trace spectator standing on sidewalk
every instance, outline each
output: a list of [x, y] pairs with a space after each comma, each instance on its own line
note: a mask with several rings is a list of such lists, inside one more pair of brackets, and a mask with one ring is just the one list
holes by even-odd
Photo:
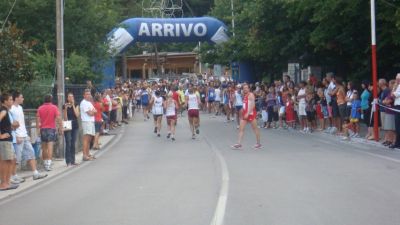
[[308, 132], [306, 113], [306, 83], [305, 81], [301, 81], [299, 85], [300, 89], [297, 95], [297, 99], [299, 104], [298, 107], [299, 107], [298, 111], [299, 121], [300, 119], [301, 131], [304, 132]]
[[10, 190], [18, 188], [19, 185], [15, 184], [10, 184], [10, 180], [13, 168], [13, 162], [15, 159], [15, 154], [13, 150], [12, 135], [12, 125], [9, 114], [9, 111], [13, 103], [13, 99], [11, 95], [7, 93], [3, 93], [1, 96], [0, 119], [0, 176], [1, 180], [0, 187], [0, 191]]
[[[386, 144], [389, 139], [388, 135], [390, 134], [389, 129], [390, 127], [391, 129], [391, 124], [387, 124], [385, 123], [386, 115], [389, 115], [385, 112], [389, 111], [383, 107], [379, 107], [381, 122], [382, 126], [382, 130], [384, 131], [384, 143]], [[388, 86], [387, 83], [386, 79], [379, 79], [378, 84], [381, 91], [379, 95], [379, 104], [383, 104], [384, 100], [391, 94], [391, 91]]]
[[81, 101], [80, 106], [80, 113], [82, 122], [83, 138], [83, 161], [89, 161], [94, 159], [94, 157], [90, 155], [89, 149], [90, 143], [92, 139], [95, 135], [95, 117], [96, 111], [92, 103], [92, 98], [91, 94], [90, 89], [86, 89], [84, 93], [84, 99]]
[[336, 90], [337, 90], [336, 95], [336, 100], [338, 108], [339, 116], [336, 118], [335, 119], [336, 127], [340, 130], [338, 131], [342, 132], [343, 123], [345, 119], [348, 119], [347, 113], [346, 109], [347, 111], [346, 93], [345, 88], [342, 84], [342, 82], [341, 78], [337, 77], [335, 80]]
[[[19, 123], [19, 127], [15, 130], [16, 140], [16, 145], [15, 143], [14, 148], [16, 155], [16, 165], [18, 164], [21, 165], [21, 162], [26, 161], [30, 167], [30, 168], [33, 173], [33, 180], [45, 178], [48, 174], [40, 174], [37, 169], [37, 165], [34, 150], [31, 143], [25, 124], [25, 118], [22, 106], [24, 99], [23, 95], [20, 92], [16, 91], [13, 95], [14, 104], [12, 106], [10, 112], [13, 119]], [[13, 172], [17, 178], [18, 177], [16, 171], [17, 167], [15, 166]]]
[[328, 105], [329, 121], [329, 126], [326, 131], [328, 133], [335, 133], [336, 131], [334, 127], [333, 126], [333, 109], [332, 105], [335, 104], [336, 104], [336, 99], [332, 99], [331, 93], [336, 87], [333, 81], [331, 80], [335, 77], [333, 77], [333, 73], [328, 73], [327, 72], [326, 77], [323, 82], [326, 88], [325, 89], [324, 94], [325, 92], [325, 97], [327, 101]]
[[345, 105], [347, 106], [346, 109], [346, 117], [350, 118], [351, 115], [352, 105], [353, 96], [354, 88], [353, 82], [349, 81], [347, 84], [346, 101], [347, 104]]
[[[369, 82], [364, 80], [361, 84], [361, 88], [364, 90], [361, 93], [361, 107], [362, 113], [361, 118], [367, 126], [368, 128], [370, 121], [371, 114], [371, 110], [370, 103], [371, 93], [368, 89], [369, 85]], [[368, 138], [371, 134], [371, 132], [369, 130], [365, 138]]]
[[361, 102], [358, 97], [358, 93], [357, 91], [353, 91], [352, 98], [352, 105], [350, 118], [349, 122], [353, 125], [354, 129], [354, 133], [353, 137], [358, 137], [360, 128], [359, 127], [359, 122], [361, 118]]
[[75, 149], [77, 137], [78, 131], [79, 133], [79, 128], [78, 119], [80, 115], [79, 105], [75, 102], [74, 96], [72, 93], [68, 93], [67, 96], [67, 102], [64, 104], [63, 109], [63, 117], [64, 121], [71, 121], [72, 126], [72, 130], [64, 131], [65, 143], [65, 159], [67, 166], [76, 165], [75, 160]]
[[[392, 90], [392, 95], [394, 99], [394, 107], [396, 110], [400, 110], [400, 73], [398, 73], [396, 77], [396, 82]], [[400, 148], [400, 113], [398, 112], [396, 112], [395, 117], [395, 125], [396, 135], [396, 139], [395, 143], [389, 146], [389, 147], [393, 149], [396, 148]]]
[[54, 144], [57, 139], [57, 132], [56, 121], [59, 126], [58, 132], [60, 135], [63, 134], [62, 120], [58, 107], [51, 103], [53, 98], [52, 95], [49, 94], [44, 97], [44, 103], [38, 108], [37, 113], [37, 123], [36, 121], [37, 130], [40, 130], [41, 143], [42, 151], [42, 156], [46, 172], [52, 170], [52, 160]]
[[96, 111], [95, 118], [95, 135], [94, 139], [93, 148], [95, 150], [99, 150], [100, 148], [99, 140], [100, 136], [101, 128], [103, 124], [102, 114], [104, 109], [100, 94], [96, 94], [95, 98], [94, 99], [94, 107]]
[[384, 119], [383, 121], [382, 119], [382, 126], [386, 131], [387, 134], [386, 139], [382, 144], [385, 146], [389, 146], [395, 143], [396, 138], [395, 127], [395, 118], [396, 112], [390, 109], [394, 108], [393, 107], [394, 99], [391, 93], [393, 89], [396, 84], [396, 80], [391, 80], [389, 83], [389, 87], [388, 87], [390, 91], [388, 95], [383, 101], [382, 104], [386, 106], [385, 113], [386, 113]]

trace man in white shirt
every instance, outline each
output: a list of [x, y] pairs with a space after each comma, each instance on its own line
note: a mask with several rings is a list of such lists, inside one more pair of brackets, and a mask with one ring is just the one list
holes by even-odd
[[36, 162], [34, 150], [30, 141], [27, 130], [25, 124], [25, 119], [23, 109], [21, 104], [23, 104], [24, 98], [20, 92], [16, 91], [13, 95], [14, 103], [10, 111], [14, 121], [18, 121], [20, 126], [15, 130], [16, 139], [16, 143], [14, 144], [14, 148], [16, 155], [16, 163], [13, 169], [13, 178], [18, 178], [16, 171], [17, 167], [16, 165], [21, 165], [21, 162], [26, 161], [30, 167], [33, 172], [33, 180], [41, 179], [47, 177], [47, 174], [40, 174], [37, 169], [37, 164]]
[[81, 114], [80, 112], [82, 122], [83, 138], [83, 161], [89, 161], [95, 159], [93, 155], [92, 157], [89, 152], [89, 148], [91, 140], [95, 135], [95, 116], [96, 112], [97, 112], [92, 103], [92, 97], [91, 93], [89, 89], [86, 89], [84, 93], [84, 99], [81, 101], [80, 106]]

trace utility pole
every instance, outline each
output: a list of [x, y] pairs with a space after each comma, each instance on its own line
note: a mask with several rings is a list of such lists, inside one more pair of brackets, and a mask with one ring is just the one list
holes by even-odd
[[234, 7], [233, 0], [231, 0], [231, 9], [232, 23], [232, 32], [234, 38], [235, 35], [235, 27], [234, 12]]
[[[65, 99], [65, 95], [64, 93], [65, 89], [64, 78], [64, 31], [63, 22], [64, 4], [64, 0], [56, 0], [56, 17], [57, 47], [57, 64], [56, 68], [57, 74], [57, 92], [58, 108], [61, 113], [62, 111], [62, 107], [64, 103]], [[56, 157], [64, 157], [64, 138], [59, 138], [59, 146], [56, 150]]]
[[[377, 58], [376, 37], [376, 33], [375, 12], [375, 0], [370, 0], [371, 8], [371, 44], [372, 64], [372, 71], [373, 91], [373, 95], [374, 101], [378, 99], [377, 68]], [[374, 104], [372, 110], [375, 110], [373, 114], [374, 124], [374, 136], [376, 141], [378, 142], [379, 140], [378, 113], [378, 108], [377, 104]]]

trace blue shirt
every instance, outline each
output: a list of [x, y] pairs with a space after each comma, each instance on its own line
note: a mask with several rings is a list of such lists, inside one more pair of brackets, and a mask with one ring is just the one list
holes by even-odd
[[366, 88], [362, 93], [361, 96], [361, 109], [364, 110], [369, 108], [369, 101], [371, 94]]
[[351, 112], [351, 118], [354, 119], [360, 119], [361, 117], [361, 111], [360, 113], [361, 105], [361, 101], [359, 100], [354, 100], [352, 101]]
[[210, 101], [214, 101], [215, 99], [215, 89], [213, 88], [209, 88], [208, 93], [208, 100]]

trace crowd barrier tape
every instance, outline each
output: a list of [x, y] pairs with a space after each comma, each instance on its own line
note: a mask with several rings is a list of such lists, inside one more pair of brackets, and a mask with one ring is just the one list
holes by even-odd
[[379, 103], [378, 99], [374, 99], [372, 103], [372, 108], [371, 112], [375, 112], [376, 110], [376, 106], [382, 107], [383, 108], [388, 109], [394, 112], [399, 113], [400, 113], [400, 110], [386, 106]]

